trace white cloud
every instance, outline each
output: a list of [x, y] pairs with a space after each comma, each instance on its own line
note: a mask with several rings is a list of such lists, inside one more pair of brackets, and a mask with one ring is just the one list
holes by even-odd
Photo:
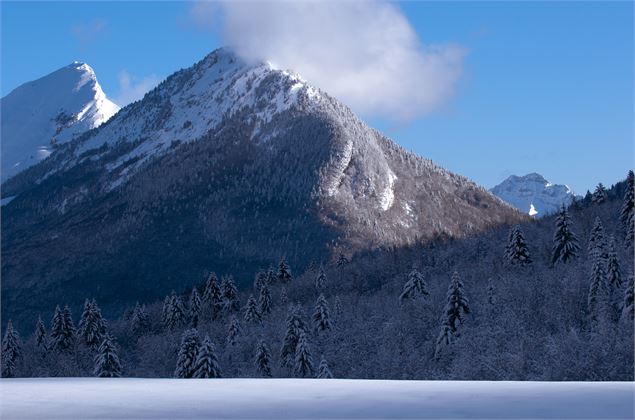
[[112, 99], [115, 103], [122, 107], [130, 103], [140, 99], [150, 90], [156, 86], [163, 79], [153, 74], [142, 77], [138, 77], [131, 75], [125, 70], [121, 70], [118, 75], [119, 85], [118, 92]]
[[[396, 5], [380, 0], [369, 1], [235, 2], [216, 3], [223, 16], [223, 37], [225, 42], [245, 58], [253, 60], [268, 60], [279, 67], [296, 71], [311, 83], [333, 95], [363, 115], [383, 117], [395, 121], [407, 120], [429, 113], [443, 105], [452, 96], [461, 73], [465, 50], [455, 44], [435, 45], [423, 44], [405, 16]], [[212, 14], [208, 3], [205, 14]]]

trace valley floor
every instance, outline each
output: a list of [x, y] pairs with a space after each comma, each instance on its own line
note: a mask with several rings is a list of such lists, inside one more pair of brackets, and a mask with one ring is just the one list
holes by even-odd
[[26, 378], [0, 380], [0, 419], [186, 419], [209, 418], [228, 419], [245, 418], [273, 419], [386, 418], [486, 418], [490, 419], [551, 418], [588, 419], [635, 418], [634, 406], [635, 382], [505, 382], [335, 380], [295, 379], [217, 379], [199, 380], [165, 379]]

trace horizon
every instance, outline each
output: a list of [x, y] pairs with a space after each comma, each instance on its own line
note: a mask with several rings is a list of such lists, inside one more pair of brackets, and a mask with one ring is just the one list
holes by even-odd
[[[364, 4], [393, 13], [395, 27], [405, 31], [406, 46], [394, 44], [408, 56], [405, 62], [418, 66], [420, 57], [436, 60], [444, 74], [459, 68], [459, 75], [450, 80], [425, 66], [418, 67], [429, 80], [419, 81], [416, 74], [412, 78], [421, 88], [439, 82], [448, 89], [425, 96], [412, 96], [396, 83], [380, 95], [343, 89], [341, 96], [308, 78], [309, 82], [338, 98], [368, 123], [407, 149], [490, 189], [512, 175], [522, 176], [536, 171], [553, 184], [564, 184], [581, 196], [601, 182], [608, 186], [623, 180], [633, 165], [633, 100], [632, 3], [588, 4], [465, 4], [459, 9], [452, 4], [402, 2], [391, 8], [381, 1]], [[2, 97], [20, 85], [44, 76], [77, 60], [92, 66], [106, 95], [120, 106], [140, 97], [172, 72], [191, 66], [210, 52], [232, 41], [239, 46], [242, 40], [233, 35], [230, 23], [239, 26], [253, 17], [242, 10], [219, 10], [217, 3], [159, 3], [150, 11], [145, 3], [85, 4], [48, 2], [35, 9], [22, 3], [2, 2]], [[338, 57], [344, 69], [374, 62], [365, 56], [353, 63]], [[413, 115], [400, 120], [409, 99], [417, 105]], [[364, 109], [363, 101], [384, 97], [390, 106], [371, 104]], [[283, 59], [302, 64], [305, 56], [287, 53]], [[375, 21], [371, 11], [361, 19], [361, 30]], [[135, 22], [146, 15], [147, 30], [139, 32]], [[268, 36], [273, 44], [293, 26]], [[307, 19], [302, 7], [295, 7], [296, 20]], [[514, 24], [510, 18], [523, 16], [524, 22]], [[548, 65], [542, 65], [536, 58], [549, 58]], [[378, 74], [379, 80], [390, 80], [390, 75]], [[22, 47], [7, 40], [20, 38]], [[411, 46], [413, 42], [420, 44], [422, 52]], [[318, 71], [313, 79], [324, 76]]]

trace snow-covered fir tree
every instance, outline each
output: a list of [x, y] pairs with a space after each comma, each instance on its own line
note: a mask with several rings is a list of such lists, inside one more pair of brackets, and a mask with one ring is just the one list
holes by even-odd
[[250, 295], [248, 299], [247, 303], [245, 307], [244, 320], [247, 323], [261, 323], [262, 319], [260, 312], [259, 314], [258, 305], [253, 295]]
[[286, 305], [288, 302], [289, 301], [286, 288], [284, 287], [283, 287], [280, 292], [280, 302], [282, 305]]
[[447, 291], [446, 300], [446, 305], [443, 312], [441, 329], [435, 344], [435, 349], [434, 358], [438, 360], [440, 358], [444, 348], [451, 344], [453, 337], [459, 337], [459, 326], [464, 323], [465, 316], [470, 313], [469, 302], [463, 290], [463, 284], [457, 272], [454, 272]]
[[262, 316], [264, 316], [271, 313], [272, 307], [272, 300], [271, 293], [268, 286], [265, 282], [260, 290], [259, 301], [259, 311]]
[[469, 301], [465, 295], [463, 288], [463, 284], [458, 273], [454, 272], [449, 285], [446, 297], [446, 305], [444, 309], [442, 319], [443, 325], [448, 325], [452, 333], [457, 336], [459, 335], [458, 330], [459, 326], [464, 323], [465, 316], [470, 313]]
[[618, 258], [617, 253], [615, 249], [614, 238], [612, 237], [609, 241], [608, 245], [607, 260], [607, 281], [608, 285], [612, 291], [620, 289], [622, 286], [622, 275]]
[[595, 218], [594, 224], [589, 236], [589, 240], [587, 250], [590, 258], [593, 260], [596, 255], [600, 256], [604, 260], [608, 257], [607, 252], [607, 246], [606, 239], [604, 233], [604, 229], [603, 224], [599, 216]]
[[176, 367], [174, 375], [177, 378], [192, 378], [194, 373], [195, 365], [201, 344], [200, 338], [197, 329], [188, 329], [183, 332], [182, 336], [181, 343], [177, 357]]
[[285, 260], [285, 258], [282, 258], [279, 264], [278, 268], [277, 277], [277, 281], [281, 284], [288, 284], [292, 279], [291, 271], [288, 265]]
[[1, 360], [2, 366], [1, 373], [3, 378], [10, 378], [18, 375], [20, 364], [22, 357], [22, 350], [20, 338], [18, 333], [14, 328], [10, 319], [7, 324], [2, 342], [1, 353]]
[[237, 316], [232, 316], [229, 323], [227, 339], [227, 343], [231, 346], [236, 345], [238, 339], [241, 333], [240, 325]]
[[330, 330], [332, 326], [330, 316], [328, 305], [327, 301], [323, 293], [318, 296], [313, 315], [313, 324], [316, 331], [319, 332]]
[[620, 210], [620, 221], [622, 224], [623, 228], [627, 231], [633, 227], [628, 223], [632, 221], [634, 211], [635, 201], [635, 191], [634, 193], [635, 185], [634, 174], [632, 170], [629, 170], [627, 178], [627, 184], [625, 194], [624, 194], [622, 206]]
[[218, 360], [215, 351], [215, 347], [211, 339], [206, 335], [199, 349], [197, 357], [194, 366], [193, 378], [220, 378], [222, 375]]
[[607, 199], [607, 193], [605, 188], [602, 183], [599, 183], [596, 187], [592, 195], [592, 202], [595, 204], [599, 204], [604, 203]]
[[622, 319], [627, 320], [633, 321], [635, 315], [634, 292], [634, 280], [633, 275], [630, 275], [626, 286], [624, 291], [624, 295], [622, 305]]
[[115, 344], [113, 338], [107, 333], [103, 335], [103, 339], [98, 349], [95, 359], [94, 375], [98, 377], [121, 377], [122, 371], [122, 366], [118, 356]]
[[146, 309], [145, 305], [141, 305], [137, 302], [133, 311], [130, 321], [130, 327], [132, 332], [137, 335], [140, 335], [148, 331], [150, 326], [150, 319]]
[[523, 234], [520, 225], [516, 225], [511, 229], [509, 237], [509, 243], [508, 243], [505, 251], [505, 255], [509, 263], [514, 264], [519, 264], [523, 266], [530, 264], [532, 260]]
[[272, 377], [271, 360], [271, 354], [264, 340], [260, 340], [256, 348], [256, 353], [254, 362], [257, 374], [263, 377]]
[[317, 378], [320, 379], [332, 379], [333, 377], [332, 373], [326, 360], [322, 354], [321, 360], [319, 364]]
[[38, 317], [34, 334], [34, 337], [36, 348], [46, 351], [48, 348], [47, 332], [43, 321], [39, 315]]
[[272, 266], [271, 265], [267, 271], [267, 285], [270, 286], [275, 285], [277, 280], [277, 276], [276, 272]]
[[494, 284], [493, 278], [490, 277], [488, 280], [487, 287], [487, 300], [490, 307], [494, 307], [496, 304], [496, 288]]
[[635, 240], [635, 215], [631, 212], [628, 219], [627, 224], [625, 239], [626, 247], [633, 247]]
[[268, 283], [268, 279], [267, 272], [263, 270], [258, 271], [258, 272], [255, 277], [254, 284], [254, 289], [257, 293], [258, 292], [262, 289], [262, 287]]
[[566, 208], [563, 203], [556, 219], [556, 227], [553, 239], [553, 243], [552, 256], [551, 260], [552, 264], [560, 263], [566, 263], [572, 260], [578, 256], [579, 248], [578, 241], [571, 229], [572, 224]]
[[203, 301], [212, 319], [216, 319], [222, 312], [223, 304], [222, 291], [218, 284], [218, 280], [215, 273], [211, 273], [208, 278], [205, 284], [202, 301]]
[[343, 309], [342, 302], [339, 296], [336, 296], [335, 298], [335, 302], [334, 306], [335, 310], [335, 315], [338, 319], [342, 316], [343, 312]]
[[306, 334], [307, 330], [304, 321], [302, 320], [301, 309], [295, 306], [290, 306], [286, 322], [286, 330], [280, 354], [280, 358], [282, 367], [292, 367], [294, 362], [299, 336], [302, 334]]
[[604, 267], [604, 262], [600, 254], [595, 254], [592, 267], [590, 279], [590, 283], [587, 301], [587, 307], [591, 320], [596, 321], [603, 317], [605, 314], [605, 308], [607, 296], [606, 291], [606, 273]]
[[186, 319], [185, 309], [180, 296], [176, 294], [176, 292], [172, 291], [168, 304], [166, 315], [166, 323], [165, 325], [167, 329], [172, 330], [180, 327], [186, 324]]
[[161, 321], [163, 325], [167, 328], [168, 322], [168, 318], [171, 308], [170, 310], [171, 304], [171, 295], [167, 295], [164, 299], [161, 314]]
[[226, 312], [240, 311], [240, 303], [238, 295], [238, 291], [235, 283], [232, 276], [225, 276], [223, 278], [221, 287], [222, 289], [223, 307]]
[[303, 331], [301, 331], [298, 340], [295, 353], [294, 368], [294, 372], [296, 376], [301, 377], [312, 377], [314, 372], [312, 357], [309, 346], [307, 334]]
[[399, 297], [400, 303], [407, 299], [415, 298], [416, 296], [420, 296], [424, 297], [429, 295], [426, 282], [423, 274], [419, 272], [416, 268], [413, 268], [408, 275], [408, 279], [403, 287], [402, 292]]
[[316, 290], [320, 291], [324, 289], [326, 281], [326, 276], [324, 270], [322, 266], [320, 266], [319, 271], [317, 277], [316, 275], [315, 284]]
[[338, 259], [336, 263], [336, 266], [341, 269], [348, 265], [349, 263], [349, 261], [346, 256], [342, 253], [340, 253], [338, 257]]
[[75, 342], [76, 329], [75, 329], [70, 310], [67, 305], [62, 312], [58, 304], [56, 308], [51, 324], [51, 335], [50, 344], [52, 348], [57, 351], [68, 351]]
[[201, 299], [196, 287], [193, 287], [190, 297], [189, 304], [189, 309], [188, 314], [190, 322], [190, 326], [193, 328], [197, 328], [201, 314]]
[[78, 334], [81, 340], [82, 344], [92, 348], [96, 348], [102, 343], [104, 334], [106, 333], [106, 323], [102, 316], [101, 311], [94, 300], [90, 300], [86, 299], [78, 328]]

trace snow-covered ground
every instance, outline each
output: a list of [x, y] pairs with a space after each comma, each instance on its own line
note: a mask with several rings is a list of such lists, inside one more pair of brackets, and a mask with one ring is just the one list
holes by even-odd
[[256, 418], [260, 419], [343, 418], [485, 418], [489, 419], [512, 418], [553, 418], [585, 419], [634, 418], [634, 382], [583, 383], [579, 382], [499, 382], [334, 380], [294, 379], [212, 379], [190, 380], [162, 379], [131, 379], [52, 378], [48, 379], [0, 379], [0, 419], [139, 419]]

